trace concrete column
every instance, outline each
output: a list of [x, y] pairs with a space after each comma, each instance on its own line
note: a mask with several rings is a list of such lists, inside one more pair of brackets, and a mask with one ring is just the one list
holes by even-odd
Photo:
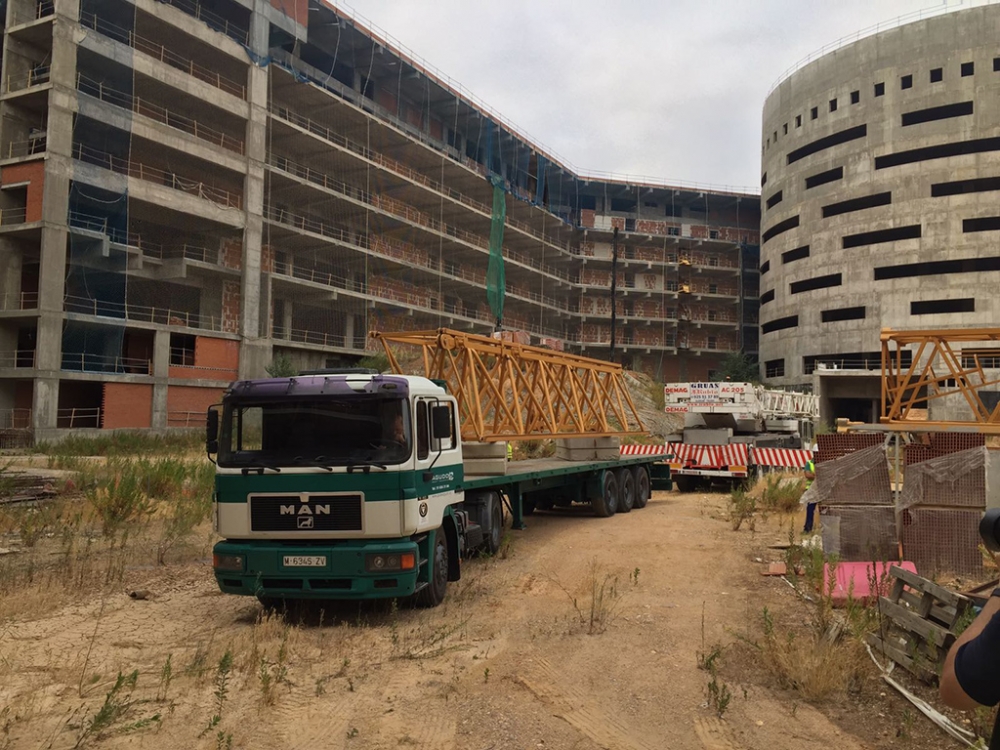
[[[267, 311], [262, 305], [261, 249], [263, 234], [264, 186], [264, 166], [267, 156], [267, 118], [269, 74], [267, 69], [251, 63], [248, 67], [247, 87], [249, 108], [246, 136], [247, 171], [244, 190], [245, 226], [243, 242], [241, 297], [241, 336], [240, 377], [260, 376], [271, 357], [271, 345]], [[254, 54], [264, 57], [267, 53], [270, 24], [262, 4], [258, 3], [250, 19], [249, 45]]]
[[283, 315], [282, 326], [284, 333], [286, 339], [290, 339], [293, 322], [293, 302], [290, 300], [285, 300], [283, 307]]
[[346, 314], [345, 319], [344, 333], [345, 339], [345, 346], [352, 348], [354, 347], [355, 326], [355, 316], [352, 314]]

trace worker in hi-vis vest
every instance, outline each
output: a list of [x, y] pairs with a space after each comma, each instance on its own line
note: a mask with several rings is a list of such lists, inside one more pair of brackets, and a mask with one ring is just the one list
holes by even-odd
[[[813, 531], [816, 503], [807, 503], [806, 512], [806, 517], [804, 529], [804, 533], [809, 533]], [[812, 456], [806, 462], [804, 474], [806, 481], [806, 489], [808, 490], [815, 478], [815, 466]]]

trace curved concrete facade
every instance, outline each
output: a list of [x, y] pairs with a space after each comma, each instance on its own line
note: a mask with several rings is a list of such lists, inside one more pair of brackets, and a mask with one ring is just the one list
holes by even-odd
[[762, 374], [768, 382], [785, 386], [812, 384], [815, 369], [878, 369], [879, 329], [990, 326], [1000, 321], [1000, 4], [951, 13], [912, 23], [860, 40], [813, 61], [781, 82], [764, 103], [762, 136], [761, 339]]

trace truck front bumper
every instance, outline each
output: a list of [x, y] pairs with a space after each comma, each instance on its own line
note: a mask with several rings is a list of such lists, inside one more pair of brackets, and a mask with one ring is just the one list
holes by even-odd
[[[214, 546], [215, 576], [221, 591], [231, 594], [294, 599], [367, 599], [405, 597], [415, 593], [421, 562], [418, 545], [409, 539], [384, 541], [344, 541], [324, 545], [285, 543], [265, 540], [257, 541], [221, 541]], [[401, 556], [410, 554], [415, 562], [412, 569], [373, 572], [366, 569], [366, 559], [372, 555]], [[293, 558], [325, 559], [323, 565], [285, 565]]]

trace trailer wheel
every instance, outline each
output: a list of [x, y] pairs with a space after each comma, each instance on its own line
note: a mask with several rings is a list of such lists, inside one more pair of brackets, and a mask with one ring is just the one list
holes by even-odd
[[601, 517], [609, 517], [614, 515], [617, 509], [618, 504], [619, 492], [618, 481], [613, 471], [604, 471], [601, 480], [600, 494], [592, 499], [592, 505], [596, 514]]
[[679, 492], [686, 493], [692, 492], [696, 489], [698, 478], [693, 476], [685, 475], [679, 475], [673, 478]]
[[634, 508], [641, 509], [647, 505], [651, 495], [651, 489], [649, 473], [648, 469], [642, 465], [633, 467], [633, 474], [635, 490], [635, 497]]
[[629, 513], [635, 505], [635, 486], [633, 474], [630, 468], [625, 467], [618, 471], [619, 493], [618, 512], [623, 513]]
[[489, 525], [483, 547], [488, 554], [493, 555], [497, 554], [501, 545], [503, 534], [503, 515], [501, 502], [498, 495], [494, 494], [490, 497], [489, 520]]
[[417, 595], [417, 602], [424, 607], [436, 607], [443, 601], [446, 593], [448, 578], [448, 549], [443, 526], [435, 532], [435, 547], [431, 563], [430, 582]]

